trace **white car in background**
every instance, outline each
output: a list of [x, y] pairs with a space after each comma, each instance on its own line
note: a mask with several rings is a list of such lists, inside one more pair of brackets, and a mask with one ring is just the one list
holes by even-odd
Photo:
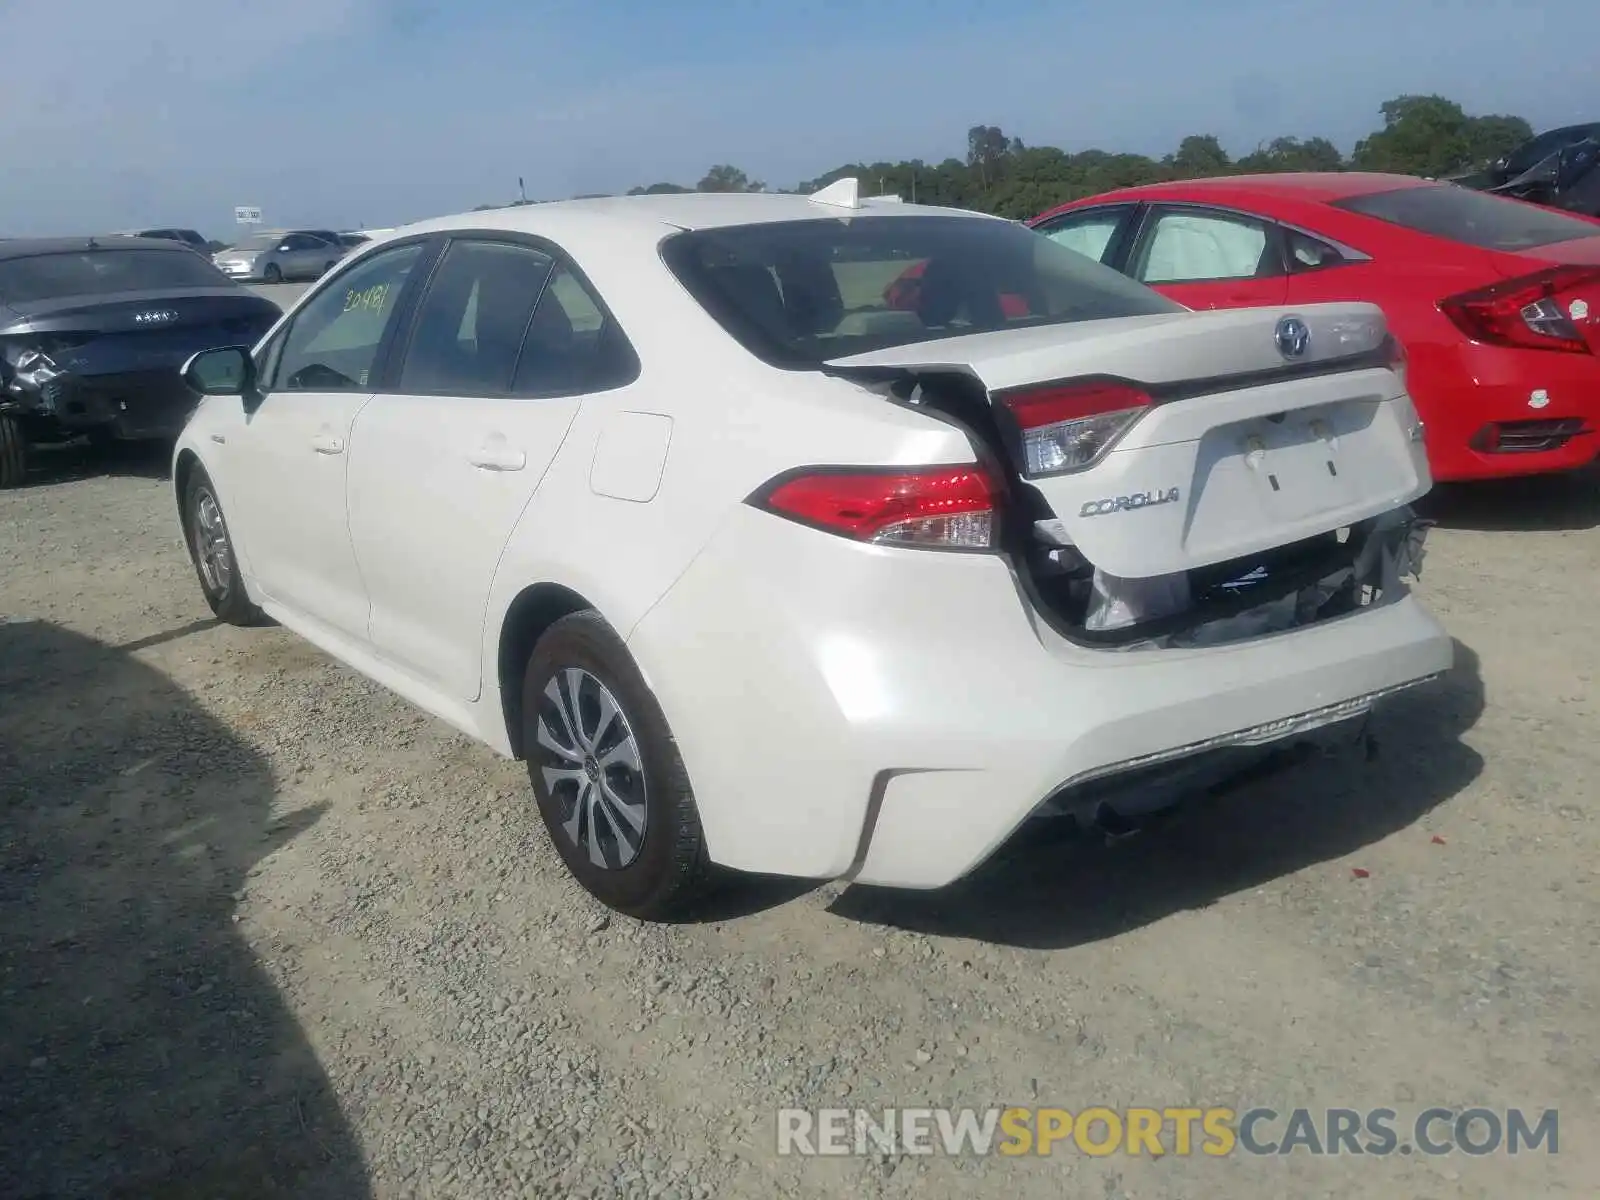
[[[1407, 506], [1430, 486], [1417, 420], [1381, 312], [1364, 304], [1193, 313], [1009, 220], [863, 198], [849, 179], [813, 196], [696, 194], [587, 200], [479, 212], [412, 225], [354, 253], [306, 294], [253, 351], [219, 348], [191, 359], [185, 375], [204, 399], [177, 447], [173, 475], [184, 531], [208, 603], [222, 620], [246, 625], [264, 614], [501, 753], [524, 759], [552, 842], [577, 880], [608, 906], [650, 919], [677, 912], [722, 868], [918, 888], [945, 886], [976, 867], [1035, 813], [1125, 824], [1306, 739], [1353, 736], [1378, 700], [1448, 669], [1452, 643], [1408, 589], [1423, 532]], [[913, 263], [924, 263], [915, 312], [886, 309], [882, 289]]]

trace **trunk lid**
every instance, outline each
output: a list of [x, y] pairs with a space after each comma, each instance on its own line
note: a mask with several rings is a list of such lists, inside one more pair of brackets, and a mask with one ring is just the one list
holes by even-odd
[[1519, 251], [1493, 251], [1487, 252], [1496, 271], [1507, 278], [1528, 274], [1547, 266], [1558, 265], [1594, 266], [1600, 270], [1600, 225], [1597, 225], [1595, 236], [1548, 244]]
[[[1370, 304], [1320, 304], [1295, 308], [1241, 309], [1172, 314], [1001, 331], [894, 347], [832, 361], [828, 366], [842, 375], [957, 372], [975, 377], [988, 393], [1004, 435], [1008, 400], [1037, 388], [1105, 381], [1144, 392], [1152, 402], [1096, 459], [1076, 471], [1028, 475], [1019, 433], [1008, 448], [1013, 470], [1037, 492], [1072, 543], [1095, 567], [1119, 577], [1140, 578], [1179, 572], [1259, 552], [1371, 518], [1415, 499], [1432, 486], [1418, 424], [1402, 379], [1388, 364], [1392, 350], [1382, 312]], [[1307, 335], [1298, 355], [1279, 349], [1281, 322], [1290, 323], [1284, 341], [1294, 350], [1296, 328]]]
[[17, 349], [40, 349], [63, 370], [82, 375], [113, 374], [142, 370], [174, 368], [195, 351], [223, 345], [253, 345], [281, 315], [281, 309], [273, 302], [233, 285], [211, 289], [155, 290], [86, 297], [79, 296], [10, 304], [0, 311], [0, 340]]

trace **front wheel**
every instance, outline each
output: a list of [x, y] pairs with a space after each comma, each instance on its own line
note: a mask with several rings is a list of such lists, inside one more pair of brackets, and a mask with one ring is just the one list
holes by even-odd
[[28, 466], [29, 446], [25, 431], [13, 415], [0, 414], [0, 489], [7, 489], [21, 486], [26, 477]]
[[203, 470], [197, 467], [187, 486], [184, 514], [191, 556], [207, 603], [219, 620], [231, 625], [248, 626], [262, 622], [262, 612], [247, 596], [237, 557], [214, 486]]
[[268, 284], [280, 284], [283, 280], [283, 275], [280, 267], [275, 263], [270, 263], [264, 268], [263, 275], [263, 281]]
[[641, 919], [660, 920], [682, 915], [709, 891], [713, 881], [690, 781], [662, 711], [620, 638], [598, 614], [584, 611], [558, 620], [538, 641], [524, 674], [522, 714], [523, 745], [536, 802], [551, 839], [569, 871], [590, 894], [610, 908]]

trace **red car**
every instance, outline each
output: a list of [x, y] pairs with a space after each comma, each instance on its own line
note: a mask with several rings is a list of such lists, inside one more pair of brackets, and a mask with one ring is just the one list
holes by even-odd
[[1600, 221], [1409, 176], [1351, 173], [1248, 176], [1178, 182], [1125, 189], [1061, 206], [1028, 222], [1042, 233], [1153, 287], [1190, 308], [1299, 305], [1328, 301], [1371, 301], [1381, 306], [1406, 353], [1409, 388], [1425, 425], [1425, 441], [1436, 480], [1463, 480], [1560, 471], [1591, 463], [1600, 447]]

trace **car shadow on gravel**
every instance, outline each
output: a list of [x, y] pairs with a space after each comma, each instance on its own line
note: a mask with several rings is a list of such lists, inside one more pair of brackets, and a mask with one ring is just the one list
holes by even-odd
[[1220, 899], [1312, 865], [1345, 856], [1409, 827], [1471, 783], [1482, 770], [1482, 758], [1460, 740], [1484, 712], [1485, 696], [1477, 654], [1457, 641], [1454, 668], [1441, 682], [1390, 698], [1375, 729], [1379, 752], [1372, 762], [1354, 753], [1303, 765], [1228, 795], [1192, 804], [1164, 824], [1116, 843], [1073, 833], [1067, 821], [1027, 827], [972, 876], [938, 892], [907, 892], [857, 886], [843, 892], [829, 911], [861, 922], [1029, 948], [1060, 949], [1117, 936], [1181, 911], [1207, 907]]
[[1440, 484], [1417, 504], [1418, 511], [1447, 529], [1490, 532], [1583, 531], [1600, 527], [1600, 469], [1592, 468], [1561, 474], [1455, 484]]
[[43, 622], [0, 622], [0, 1196], [15, 1200], [93, 1197], [108, 1200], [358, 1200], [371, 1194], [359, 1148], [308, 1040], [234, 924], [237, 898], [253, 865], [318, 819], [316, 810], [272, 819], [273, 780], [265, 762], [197, 707], [180, 688], [127, 653]]
[[174, 444], [171, 440], [151, 440], [95, 446], [80, 442], [33, 448], [25, 487], [41, 487], [71, 483], [94, 477], [125, 477], [162, 480], [169, 478]]

